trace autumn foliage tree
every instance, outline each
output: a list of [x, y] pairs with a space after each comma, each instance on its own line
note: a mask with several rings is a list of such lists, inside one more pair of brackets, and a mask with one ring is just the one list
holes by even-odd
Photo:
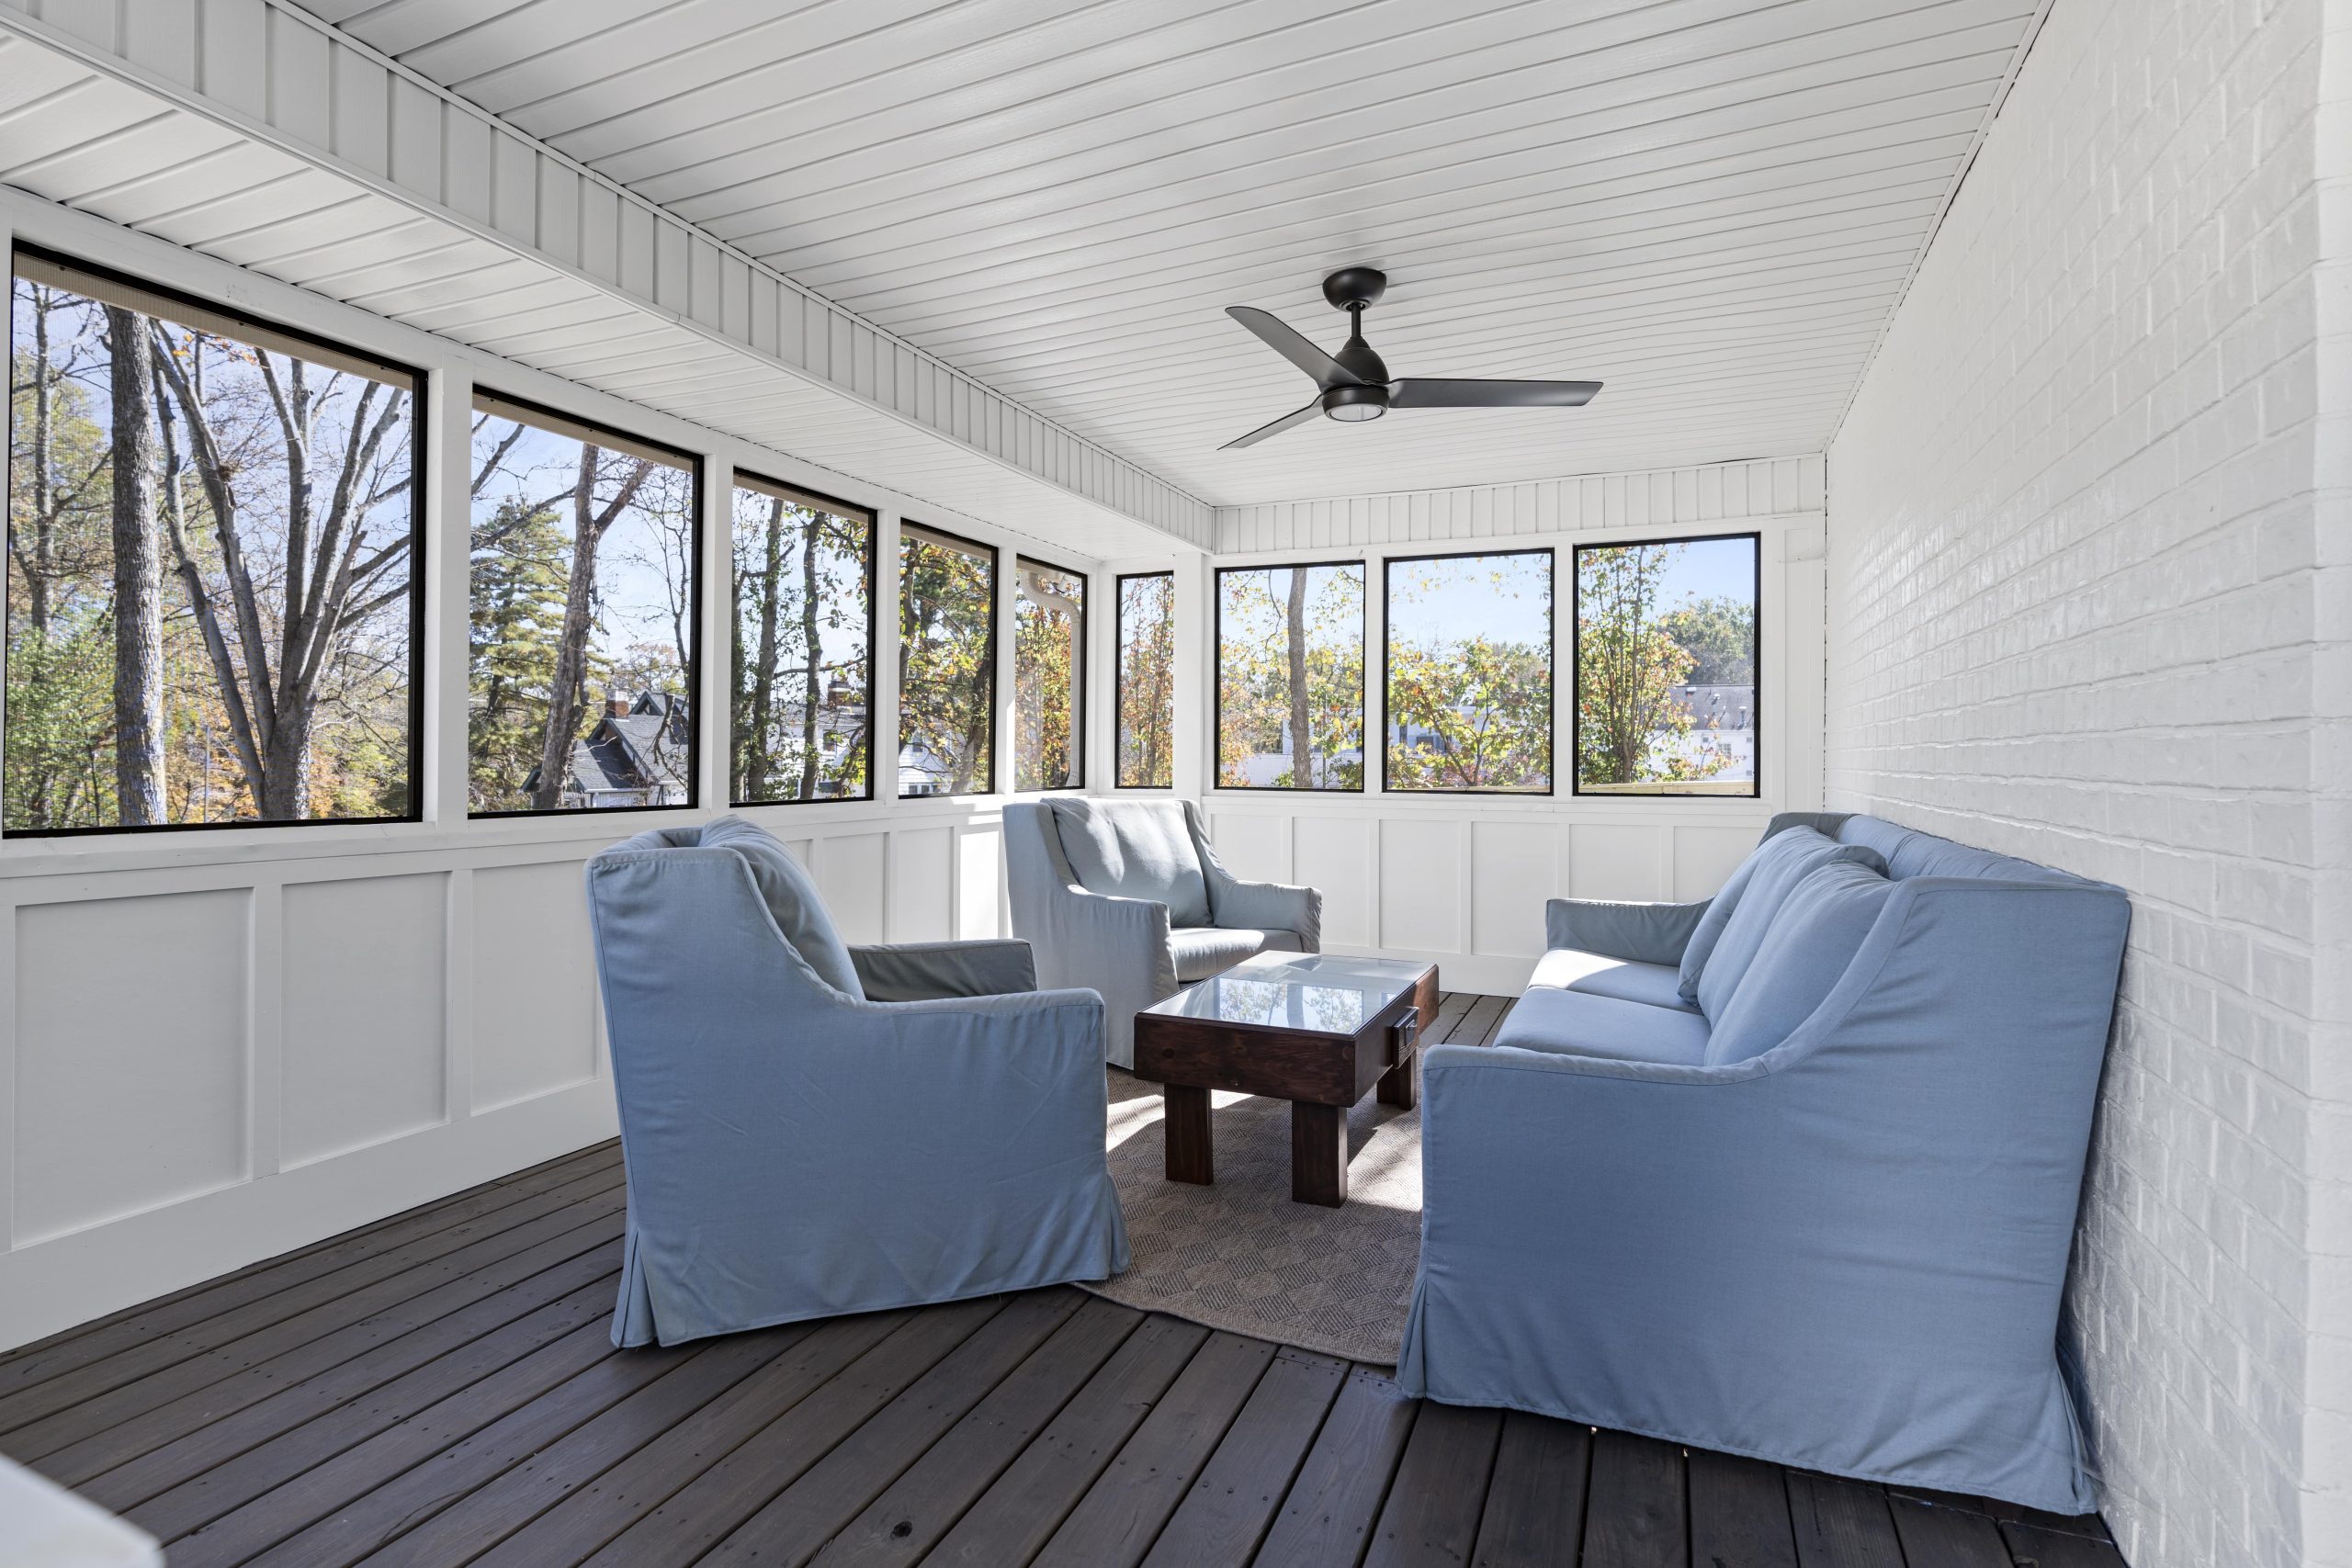
[[1172, 738], [1174, 705], [1175, 624], [1173, 573], [1157, 573], [1122, 578], [1119, 582], [1116, 756], [1117, 784], [1124, 787], [1170, 787], [1172, 783]]
[[1551, 583], [1549, 552], [1519, 552], [1479, 557], [1446, 557], [1391, 561], [1388, 574], [1386, 660], [1388, 745], [1387, 789], [1543, 793], [1551, 785]]
[[899, 728], [906, 766], [924, 777], [928, 793], [951, 795], [992, 790], [996, 566], [993, 552], [926, 529], [904, 526], [900, 539]]
[[1022, 558], [1016, 565], [1017, 592], [1014, 606], [1014, 741], [1015, 789], [1028, 791], [1069, 787], [1081, 777], [1080, 716], [1083, 701], [1084, 651], [1082, 646], [1085, 582], [1084, 576]]
[[731, 724], [733, 798], [741, 802], [864, 795], [868, 792], [871, 763], [869, 637], [871, 592], [867, 566], [873, 524], [865, 514], [842, 515], [771, 491], [738, 488], [734, 505]]
[[[1363, 787], [1364, 569], [1358, 563], [1328, 566], [1227, 569], [1218, 572], [1218, 782], [1222, 786], [1353, 790]], [[1271, 780], [1252, 779], [1252, 759], [1280, 759]]]
[[1695, 729], [1692, 713], [1672, 690], [1688, 682], [1700, 657], [1683, 641], [1662, 597], [1666, 578], [1688, 545], [1662, 544], [1584, 548], [1577, 551], [1577, 762], [1580, 787], [1640, 788], [1702, 783], [1722, 773], [1728, 751], [1714, 736]]

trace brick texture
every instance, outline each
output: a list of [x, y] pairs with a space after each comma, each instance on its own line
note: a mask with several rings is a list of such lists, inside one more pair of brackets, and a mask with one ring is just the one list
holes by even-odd
[[2323, 144], [2323, 38], [2340, 50], [2346, 0], [2058, 0], [1903, 303], [1828, 455], [1829, 573], [1826, 788], [1829, 802], [2075, 869], [2128, 887], [2136, 911], [2063, 1334], [2079, 1374], [2111, 1527], [2135, 1566], [2352, 1562], [2342, 1510], [2352, 1474], [2352, 1228], [2343, 1221], [2348, 1166], [2344, 790], [2352, 743], [2324, 715], [2346, 712], [2345, 431], [2352, 408], [2341, 374], [2347, 278], [2324, 262], [2352, 254], [2329, 169], [2352, 154]]

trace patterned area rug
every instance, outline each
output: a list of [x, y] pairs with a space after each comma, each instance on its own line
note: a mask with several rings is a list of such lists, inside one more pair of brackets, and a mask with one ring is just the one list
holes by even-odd
[[1133, 1264], [1125, 1275], [1084, 1288], [1125, 1304], [1168, 1313], [1214, 1327], [1361, 1361], [1393, 1365], [1399, 1351], [1419, 1255], [1421, 1190], [1419, 1112], [1385, 1106], [1369, 1095], [1349, 1113], [1350, 1198], [1338, 1210], [1295, 1202], [1290, 1198], [1291, 1115], [1285, 1101], [1217, 1092], [1212, 1098], [1216, 1184], [1205, 1187], [1167, 1181], [1163, 1175], [1162, 1105], [1159, 1088], [1114, 1067], [1109, 1070], [1109, 1164], [1128, 1225]]

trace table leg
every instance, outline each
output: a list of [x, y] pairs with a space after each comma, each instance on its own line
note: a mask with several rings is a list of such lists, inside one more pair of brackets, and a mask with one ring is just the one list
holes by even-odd
[[1214, 1183], [1209, 1089], [1204, 1087], [1170, 1083], [1163, 1085], [1165, 1173], [1166, 1179], [1205, 1185]]
[[1294, 1201], [1338, 1208], [1345, 1202], [1348, 1190], [1347, 1108], [1301, 1102], [1292, 1102]]

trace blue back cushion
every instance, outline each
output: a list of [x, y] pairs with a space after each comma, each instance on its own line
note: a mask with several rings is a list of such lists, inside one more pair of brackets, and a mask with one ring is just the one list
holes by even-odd
[[1791, 886], [1759, 949], [1713, 1023], [1706, 1052], [1706, 1065], [1718, 1066], [1747, 1060], [1781, 1043], [1821, 1005], [1849, 967], [1891, 896], [1894, 884], [1869, 866], [1849, 862], [1832, 862], [1815, 866]]
[[1181, 803], [1170, 801], [1098, 801], [1081, 798], [1057, 798], [1050, 803], [1057, 832], [1074, 874], [1089, 892], [1159, 903], [1167, 906], [1172, 928], [1207, 926], [1211, 919], [1207, 884]]
[[[1704, 1007], [1699, 995], [1704, 970], [1730, 924], [1752, 881], [1760, 874], [1826, 847], [1841, 848], [1836, 841], [1810, 828], [1792, 827], [1772, 835], [1753, 850], [1711, 901], [1686, 946], [1680, 964], [1679, 993], [1685, 1002]], [[1844, 857], [1884, 867], [1871, 851]]]
[[1711, 1022], [1720, 1018], [1761, 945], [1791, 889], [1808, 873], [1823, 865], [1854, 862], [1883, 874], [1886, 865], [1877, 852], [1863, 845], [1839, 843], [1809, 829], [1795, 828], [1774, 836], [1750, 856], [1749, 872], [1697, 979], [1696, 1001]]
[[730, 816], [703, 825], [698, 835], [701, 845], [732, 850], [747, 863], [755, 886], [785, 938], [825, 984], [856, 999], [865, 999], [849, 952], [821, 899], [811, 876], [782, 843], [760, 827], [741, 818]]

